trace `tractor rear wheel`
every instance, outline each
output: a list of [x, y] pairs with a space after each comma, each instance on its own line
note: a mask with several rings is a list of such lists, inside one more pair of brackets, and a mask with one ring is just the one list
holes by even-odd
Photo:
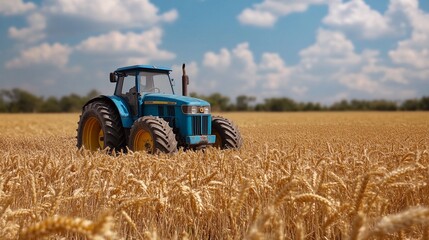
[[177, 141], [174, 134], [173, 129], [169, 126], [168, 122], [161, 118], [157, 117], [150, 116], [146, 116], [140, 118], [136, 120], [131, 128], [128, 147], [133, 151], [145, 151], [152, 154], [157, 153], [172, 153], [177, 151]]
[[222, 149], [236, 149], [240, 148], [242, 144], [242, 140], [241, 135], [237, 127], [229, 120], [225, 118], [217, 116], [213, 116], [215, 117], [212, 117], [212, 132], [216, 137], [216, 141], [213, 146]]
[[111, 150], [120, 151], [125, 149], [125, 135], [119, 115], [113, 105], [106, 101], [95, 101], [85, 106], [79, 120], [77, 132], [77, 148], [84, 148], [92, 151], [101, 150], [108, 148], [110, 152]]

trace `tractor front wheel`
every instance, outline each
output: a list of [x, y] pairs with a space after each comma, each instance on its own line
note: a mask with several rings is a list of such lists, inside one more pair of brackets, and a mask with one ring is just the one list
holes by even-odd
[[105, 101], [95, 101], [85, 106], [79, 120], [77, 132], [77, 148], [84, 148], [93, 151], [107, 149], [119, 151], [125, 148], [125, 135], [120, 118], [116, 111], [114, 106]]
[[173, 130], [165, 120], [161, 118], [157, 117], [150, 116], [146, 116], [140, 118], [134, 122], [130, 132], [129, 143], [128, 145], [131, 151], [145, 151], [152, 154], [157, 153], [172, 153], [177, 151], [177, 142]]
[[229, 120], [225, 118], [217, 116], [213, 116], [215, 117], [212, 117], [212, 132], [216, 137], [216, 141], [213, 146], [222, 149], [238, 149], [240, 148], [242, 144], [242, 140], [241, 135], [237, 127]]

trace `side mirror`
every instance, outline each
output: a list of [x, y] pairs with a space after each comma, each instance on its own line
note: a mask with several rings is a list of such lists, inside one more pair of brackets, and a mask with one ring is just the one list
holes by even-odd
[[113, 83], [117, 82], [117, 79], [116, 74], [111, 72], [110, 75], [110, 82]]

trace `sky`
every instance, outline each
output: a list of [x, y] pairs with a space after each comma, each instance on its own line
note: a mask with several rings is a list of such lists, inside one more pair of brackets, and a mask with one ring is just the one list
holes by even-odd
[[185, 62], [190, 80], [189, 91], [207, 95], [216, 91], [233, 99], [242, 94], [257, 97], [258, 101], [272, 97], [287, 97], [300, 101], [313, 101], [328, 104], [344, 99], [388, 99], [397, 101], [429, 95], [429, 0], [250, 0], [244, 1], [222, 0], [90, 0], [0, 0], [0, 89], [22, 88], [40, 96], [62, 96], [74, 93], [83, 95], [94, 89], [106, 95], [113, 94], [114, 85], [109, 82], [109, 73], [120, 67], [139, 64], [146, 64], [171, 68], [177, 94], [181, 92], [181, 64]]

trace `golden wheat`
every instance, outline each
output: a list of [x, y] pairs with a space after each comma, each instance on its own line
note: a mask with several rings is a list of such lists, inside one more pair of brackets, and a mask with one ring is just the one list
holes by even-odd
[[150, 155], [145, 153], [109, 154], [105, 151], [93, 152], [75, 149], [78, 114], [41, 115], [33, 114], [0, 115], [0, 239], [82, 239], [330, 239], [419, 238], [428, 236], [429, 182], [429, 113], [322, 113], [231, 113], [227, 115], [240, 127], [245, 145], [239, 150], [221, 150], [210, 148], [203, 151], [180, 151], [174, 155]]

